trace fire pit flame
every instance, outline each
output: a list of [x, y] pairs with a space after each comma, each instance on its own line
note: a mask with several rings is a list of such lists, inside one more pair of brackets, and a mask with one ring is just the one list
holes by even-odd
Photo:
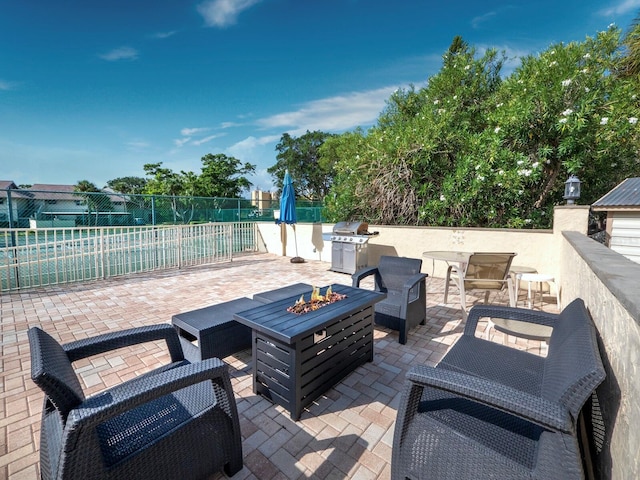
[[312, 311], [318, 310], [318, 309], [346, 298], [346, 294], [333, 293], [331, 286], [328, 286], [324, 295], [320, 295], [320, 288], [314, 286], [309, 301], [304, 300], [304, 294], [296, 301], [294, 305], [287, 308], [287, 312], [298, 314], [298, 315]]

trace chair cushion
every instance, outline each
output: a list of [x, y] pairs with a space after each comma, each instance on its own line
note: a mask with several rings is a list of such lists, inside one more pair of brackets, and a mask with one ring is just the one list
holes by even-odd
[[[112, 466], [153, 443], [174, 430], [192, 421], [202, 413], [211, 407], [214, 397], [211, 391], [212, 387], [210, 382], [201, 382], [130, 410], [101, 424], [97, 428], [101, 448], [104, 460], [107, 466]], [[90, 406], [95, 402], [99, 404], [101, 395], [89, 399], [85, 405]]]
[[536, 395], [540, 395], [540, 390], [543, 379], [545, 359], [540, 356], [476, 337], [472, 337], [468, 335], [462, 335], [437, 366], [443, 368], [495, 380], [505, 385]]
[[61, 345], [51, 336], [39, 328], [33, 327], [28, 332], [31, 354], [31, 376], [35, 384], [39, 386], [65, 419], [69, 411], [81, 403], [85, 398], [80, 382], [66, 353]]
[[375, 304], [374, 308], [375, 312], [382, 313], [394, 317], [399, 317], [401, 309], [402, 296], [396, 292], [387, 292], [387, 298]]

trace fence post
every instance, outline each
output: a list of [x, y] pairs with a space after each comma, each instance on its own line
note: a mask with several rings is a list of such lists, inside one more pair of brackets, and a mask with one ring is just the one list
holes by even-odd
[[183, 227], [179, 225], [176, 225], [177, 232], [178, 254], [178, 259], [177, 261], [178, 265], [178, 269], [181, 269], [182, 265], [183, 245], [182, 239], [183, 233]]
[[[17, 289], [20, 289], [20, 277], [18, 253], [16, 238], [16, 233], [13, 229], [14, 227], [13, 212], [11, 192], [9, 188], [7, 191], [8, 224], [10, 230], [10, 249], [7, 250], [7, 254], [10, 258], [13, 253], [14, 275]], [[11, 290], [11, 279], [9, 273], [7, 276], [7, 284], [8, 290]]]
[[14, 228], [13, 212], [12, 203], [12, 199], [11, 190], [7, 189], [7, 198], [8, 220], [8, 225], [10, 229]]
[[152, 225], [156, 226], [156, 216], [155, 201], [155, 197], [153, 194], [151, 197], [151, 207], [152, 221]]

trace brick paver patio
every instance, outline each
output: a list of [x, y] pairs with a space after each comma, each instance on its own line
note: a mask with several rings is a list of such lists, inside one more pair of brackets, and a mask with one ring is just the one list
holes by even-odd
[[[269, 254], [242, 256], [232, 262], [188, 269], [157, 272], [88, 283], [68, 285], [0, 295], [0, 308], [2, 351], [0, 374], [0, 479], [27, 480], [39, 478], [39, 448], [40, 418], [43, 395], [30, 379], [30, 364], [27, 329], [38, 325], [64, 343], [113, 330], [160, 323], [169, 323], [173, 314], [190, 310], [298, 282], [323, 286], [333, 283], [351, 284], [351, 276], [329, 271], [329, 264], [311, 261], [303, 264], [291, 264], [288, 259]], [[389, 479], [391, 450], [395, 417], [405, 373], [415, 363], [435, 365], [462, 332], [463, 324], [457, 296], [451, 296], [449, 305], [442, 304], [444, 279], [428, 278], [427, 324], [411, 331], [406, 345], [399, 345], [397, 332], [375, 327], [375, 360], [359, 368], [309, 407], [298, 422], [292, 422], [287, 411], [253, 394], [249, 350], [225, 359], [229, 364], [240, 417], [243, 438], [244, 468], [234, 479]], [[88, 359], [75, 365], [88, 392], [92, 393], [135, 376], [169, 359], [161, 345], [152, 344], [116, 352], [107, 357]], [[506, 338], [497, 332], [492, 339], [540, 353], [540, 343]], [[212, 479], [225, 478], [223, 474], [215, 474]], [[498, 302], [506, 304], [506, 294]]]

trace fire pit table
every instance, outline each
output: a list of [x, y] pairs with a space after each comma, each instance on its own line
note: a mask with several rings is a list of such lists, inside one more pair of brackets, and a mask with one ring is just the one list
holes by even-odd
[[[361, 365], [373, 359], [373, 334], [374, 304], [387, 296], [383, 293], [336, 284], [331, 286], [333, 293], [347, 295], [343, 299], [309, 312], [298, 314], [287, 311], [299, 299], [300, 295], [266, 304], [234, 314], [234, 320], [252, 328], [253, 391], [286, 408], [295, 422], [299, 419], [303, 409], [319, 396]], [[309, 300], [311, 293], [310, 289], [304, 296]]]

